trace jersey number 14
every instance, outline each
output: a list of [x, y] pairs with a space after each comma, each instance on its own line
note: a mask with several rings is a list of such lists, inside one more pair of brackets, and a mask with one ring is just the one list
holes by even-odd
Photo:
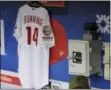
[[[31, 27], [26, 27], [26, 30], [27, 30], [27, 43], [28, 45], [31, 45], [32, 41], [34, 41], [37, 47], [37, 40], [38, 38], [37, 37], [38, 37], [38, 28], [36, 28], [34, 29], [34, 33], [33, 34], [31, 34], [32, 32], [31, 32]], [[34, 36], [32, 37], [32, 35]], [[33, 40], [31, 41], [31, 40]], [[31, 39], [32, 38], [32, 39]]]

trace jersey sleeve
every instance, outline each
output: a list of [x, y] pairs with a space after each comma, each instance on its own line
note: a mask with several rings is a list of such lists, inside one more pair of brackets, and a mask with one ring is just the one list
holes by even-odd
[[50, 48], [54, 46], [55, 44], [55, 40], [52, 28], [50, 22], [48, 11], [46, 11], [45, 18], [43, 26], [43, 29], [42, 34], [43, 32], [42, 39], [44, 44], [47, 45], [48, 48]]
[[21, 14], [20, 9], [17, 14], [16, 23], [14, 28], [14, 32], [13, 35], [16, 39], [18, 42], [21, 35], [21, 24], [20, 26], [21, 22]]

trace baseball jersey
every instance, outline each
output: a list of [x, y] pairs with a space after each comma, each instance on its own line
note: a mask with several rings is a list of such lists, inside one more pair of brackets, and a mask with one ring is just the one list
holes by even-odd
[[49, 49], [55, 45], [55, 41], [54, 37], [50, 23], [48, 11], [43, 7], [39, 7], [37, 8], [31, 7], [26, 4], [22, 6], [19, 9], [16, 21], [15, 29], [13, 34], [16, 39], [18, 43], [18, 75], [20, 79], [21, 83], [24, 88], [34, 88], [39, 89], [48, 84], [49, 72], [48, 67], [49, 69]]

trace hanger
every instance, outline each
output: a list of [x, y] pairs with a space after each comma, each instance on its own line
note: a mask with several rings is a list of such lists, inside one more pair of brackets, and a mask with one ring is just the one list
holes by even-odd
[[30, 7], [34, 7], [37, 8], [41, 6], [39, 2], [37, 1], [28, 1], [27, 3]]

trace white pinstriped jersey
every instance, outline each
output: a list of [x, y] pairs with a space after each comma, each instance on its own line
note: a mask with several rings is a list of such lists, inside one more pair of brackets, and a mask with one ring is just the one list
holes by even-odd
[[[48, 74], [49, 58], [49, 48], [54, 46], [55, 45], [55, 41], [54, 37], [50, 23], [48, 12], [45, 8], [41, 7], [35, 8], [31, 7], [26, 4], [20, 7], [18, 13], [15, 27], [14, 34], [13, 34], [16, 39], [18, 43], [18, 71], [21, 82], [24, 88], [25, 87], [36, 87], [34, 88], [39, 89], [43, 86], [47, 84], [48, 84], [48, 80], [49, 76]], [[27, 73], [27, 77], [26, 75]]]

